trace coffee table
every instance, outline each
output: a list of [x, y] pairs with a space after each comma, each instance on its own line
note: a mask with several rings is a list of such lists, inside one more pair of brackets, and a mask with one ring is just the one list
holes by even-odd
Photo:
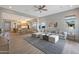
[[58, 42], [59, 38], [59, 36], [57, 35], [49, 35], [49, 42], [53, 42], [54, 43]]

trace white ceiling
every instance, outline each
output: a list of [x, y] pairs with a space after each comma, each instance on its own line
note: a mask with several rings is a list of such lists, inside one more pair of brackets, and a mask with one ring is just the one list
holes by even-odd
[[38, 12], [40, 11], [34, 11], [37, 9], [32, 5], [11, 5], [13, 6], [7, 5], [0, 5], [0, 7], [1, 7], [13, 10], [23, 13], [31, 15], [38, 17], [41, 17], [53, 14], [58, 13], [60, 12], [69, 10], [74, 9], [79, 7], [78, 5], [70, 5], [72, 6], [68, 5], [46, 5], [46, 9], [47, 7], [48, 11], [42, 11], [42, 13]]

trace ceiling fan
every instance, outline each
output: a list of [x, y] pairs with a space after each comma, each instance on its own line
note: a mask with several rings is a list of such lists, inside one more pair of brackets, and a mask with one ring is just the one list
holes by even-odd
[[43, 11], [47, 11], [46, 6], [47, 5], [36, 5], [34, 6], [37, 10], [35, 11], [40, 11], [40, 13]]

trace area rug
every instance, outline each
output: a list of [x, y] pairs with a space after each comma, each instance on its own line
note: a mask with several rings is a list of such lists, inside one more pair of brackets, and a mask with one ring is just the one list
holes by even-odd
[[40, 38], [27, 37], [23, 40], [25, 40], [35, 47], [39, 49], [45, 53], [48, 54], [62, 54], [64, 48], [65, 42], [65, 40], [61, 39], [56, 43], [55, 44], [44, 40], [38, 39]]

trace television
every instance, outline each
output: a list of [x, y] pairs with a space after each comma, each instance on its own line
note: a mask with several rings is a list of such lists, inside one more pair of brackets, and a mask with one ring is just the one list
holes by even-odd
[[45, 28], [45, 26], [42, 26], [42, 28]]

